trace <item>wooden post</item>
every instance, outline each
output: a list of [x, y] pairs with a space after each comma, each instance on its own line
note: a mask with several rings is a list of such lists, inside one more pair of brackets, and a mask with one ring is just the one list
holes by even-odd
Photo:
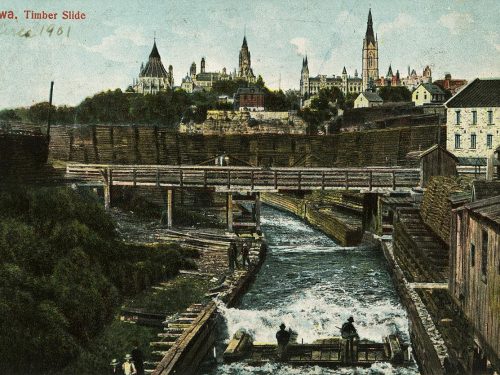
[[227, 228], [229, 232], [232, 232], [233, 230], [233, 203], [232, 194], [233, 193], [229, 192], [227, 194], [227, 205], [226, 203], [227, 211]]
[[325, 190], [325, 171], [322, 171], [321, 186], [322, 190]]
[[277, 175], [277, 171], [274, 171], [274, 189], [276, 189], [277, 191], [278, 186]]
[[392, 171], [392, 190], [395, 190], [396, 188], [396, 178], [395, 171]]
[[349, 186], [349, 177], [348, 170], [346, 170], [345, 173], [345, 189], [348, 190]]
[[373, 176], [372, 171], [370, 171], [369, 174], [369, 191], [372, 191], [373, 182], [372, 180]]
[[103, 172], [102, 173], [104, 177], [104, 204], [105, 210], [109, 210], [111, 207], [111, 199], [112, 179], [112, 174], [111, 169], [108, 168]]
[[168, 189], [167, 192], [167, 226], [170, 230], [172, 228], [173, 224], [173, 191], [172, 189]]
[[261, 211], [261, 202], [260, 193], [256, 193], [255, 200], [255, 213], [256, 227], [256, 231], [259, 232], [261, 231], [261, 223], [260, 219]]

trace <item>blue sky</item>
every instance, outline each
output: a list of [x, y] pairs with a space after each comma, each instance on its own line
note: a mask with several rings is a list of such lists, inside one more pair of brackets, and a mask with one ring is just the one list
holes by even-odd
[[[118, 87], [125, 89], [138, 74], [141, 62], [146, 61], [155, 35], [164, 66], [173, 65], [176, 86], [180, 84], [193, 60], [198, 64], [202, 56], [206, 58], [207, 71], [217, 71], [225, 67], [231, 72], [236, 67], [245, 27], [254, 73], [261, 74], [270, 88], [278, 88], [281, 75], [281, 89], [298, 88], [302, 58], [308, 53], [310, 74], [340, 75], [344, 65], [352, 76], [356, 68], [361, 74], [361, 52], [368, 11], [371, 6], [375, 31], [378, 35], [380, 74], [385, 74], [390, 63], [404, 75], [409, 65], [420, 73], [426, 65], [431, 65], [434, 80], [450, 71], [455, 78], [500, 77], [500, 30], [498, 23], [500, 0], [418, 0], [381, 1], [347, 0], [284, 0], [222, 1], [218, 0], [110, 1], [54, 1], [0, 0], [0, 10], [14, 10], [18, 20], [0, 20], [1, 53], [0, 58], [0, 108], [24, 106], [47, 99], [50, 80], [55, 80], [54, 104], [73, 104], [97, 92]], [[51, 21], [25, 20], [24, 9], [53, 11], [58, 13], [59, 19]], [[82, 21], [61, 20], [63, 10], [84, 11], [88, 18]], [[32, 30], [32, 37], [28, 38], [12, 35], [22, 28]], [[51, 36], [46, 30], [52, 24], [56, 26]], [[60, 26], [62, 35], [56, 35]], [[69, 37], [65, 36], [70, 26]]]

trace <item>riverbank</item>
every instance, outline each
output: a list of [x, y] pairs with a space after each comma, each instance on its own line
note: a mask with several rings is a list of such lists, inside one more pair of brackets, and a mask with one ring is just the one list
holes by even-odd
[[[339, 193], [336, 200], [330, 200], [326, 202], [323, 200], [311, 195], [308, 199], [299, 198], [289, 195], [274, 193], [262, 193], [261, 198], [262, 202], [271, 206], [291, 213], [297, 216], [314, 227], [317, 228], [343, 246], [353, 246], [357, 245], [361, 242], [363, 235], [361, 213], [358, 207], [353, 207], [342, 202]], [[342, 211], [339, 207], [343, 207]]]

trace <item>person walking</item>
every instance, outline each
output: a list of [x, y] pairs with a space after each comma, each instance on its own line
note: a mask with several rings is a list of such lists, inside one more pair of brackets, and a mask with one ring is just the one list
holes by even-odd
[[136, 342], [134, 342], [134, 347], [131, 353], [132, 360], [135, 366], [137, 375], [144, 375], [144, 363], [143, 354], [141, 350], [139, 348], [139, 344], [136, 340]]
[[131, 362], [131, 358], [132, 358], [130, 354], [127, 354], [125, 357], [125, 361], [122, 365], [123, 373], [125, 375], [136, 375], [137, 373], [135, 366], [133, 362]]
[[236, 245], [234, 241], [232, 241], [229, 246], [228, 251], [228, 265], [231, 272], [235, 270], [237, 252]]
[[242, 246], [242, 252], [241, 250], [242, 258], [242, 264], [243, 268], [248, 267], [250, 267], [249, 254], [249, 244], [246, 242], [244, 242]]
[[111, 374], [116, 375], [123, 375], [123, 372], [122, 367], [119, 361], [115, 358], [113, 358], [110, 364], [111, 368]]

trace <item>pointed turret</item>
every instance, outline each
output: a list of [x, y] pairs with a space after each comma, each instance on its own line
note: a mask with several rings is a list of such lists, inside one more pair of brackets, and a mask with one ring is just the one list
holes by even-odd
[[242, 48], [246, 48], [248, 47], [247, 44], [246, 35], [245, 35], [243, 40], [242, 47]]
[[387, 78], [392, 78], [393, 74], [392, 68], [391, 64], [390, 64], [386, 77]]
[[161, 58], [157, 48], [155, 40], [154, 39], [154, 44], [151, 52], [149, 56], [150, 60], [152, 58]]
[[344, 65], [342, 73], [343, 75], [347, 75], [347, 72], [345, 67]]
[[375, 44], [375, 38], [373, 28], [373, 22], [372, 20], [371, 7], [369, 11], [368, 18], [366, 34], [365, 38], [367, 43], [373, 42], [371, 43]]

